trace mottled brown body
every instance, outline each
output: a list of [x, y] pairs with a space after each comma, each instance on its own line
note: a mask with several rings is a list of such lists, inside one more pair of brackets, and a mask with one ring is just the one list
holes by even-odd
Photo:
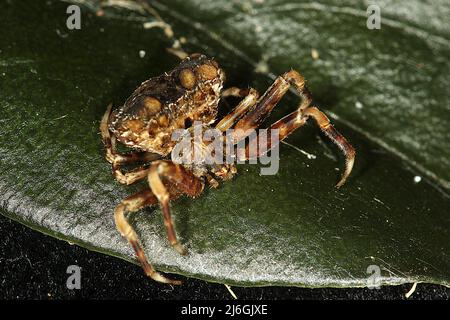
[[145, 151], [157, 153], [162, 156], [168, 155], [173, 148], [175, 142], [170, 139], [175, 129], [184, 129], [190, 127], [194, 121], [199, 121], [205, 124], [213, 123], [217, 115], [219, 99], [223, 84], [223, 73], [215, 62], [201, 55], [186, 58], [177, 68], [170, 72], [143, 82], [127, 100], [124, 105], [112, 114], [109, 128], [119, 141], [125, 145]]
[[[216, 188], [219, 184], [217, 180], [229, 180], [236, 172], [235, 164], [206, 164], [201, 159], [198, 163], [186, 165], [172, 162], [168, 157], [177, 142], [171, 139], [174, 130], [190, 128], [195, 121], [200, 121], [205, 128], [214, 128], [223, 133], [229, 129], [235, 129], [228, 138], [233, 146], [247, 137], [252, 129], [256, 129], [261, 125], [291, 86], [295, 88], [302, 99], [297, 109], [271, 125], [268, 129], [277, 129], [280, 142], [305, 123], [310, 118], [314, 119], [322, 130], [342, 151], [346, 158], [346, 166], [337, 187], [342, 186], [351, 172], [355, 156], [354, 149], [341, 134], [334, 129], [329, 120], [318, 108], [310, 105], [312, 100], [310, 92], [306, 88], [304, 79], [295, 69], [287, 72], [277, 78], [269, 89], [260, 97], [258, 92], [253, 88], [241, 89], [233, 87], [222, 91], [224, 74], [215, 61], [199, 54], [194, 54], [182, 60], [179, 66], [170, 72], [143, 82], [118, 110], [111, 113], [111, 105], [109, 105], [100, 125], [102, 137], [106, 150], [106, 159], [112, 164], [113, 174], [119, 182], [127, 185], [146, 178], [150, 187], [125, 199], [116, 207], [114, 215], [117, 229], [131, 244], [146, 274], [158, 282], [177, 284], [181, 282], [168, 279], [156, 271], [148, 261], [140, 244], [136, 233], [127, 221], [126, 214], [159, 203], [162, 209], [169, 243], [181, 254], [187, 254], [186, 249], [178, 242], [170, 211], [170, 201], [184, 194], [194, 198], [202, 193], [206, 184]], [[224, 118], [216, 122], [219, 99], [228, 96], [242, 97], [239, 104]], [[116, 140], [136, 150], [128, 154], [118, 154], [116, 147]], [[148, 163], [125, 173], [121, 170], [124, 164], [134, 164], [139, 162]], [[246, 148], [245, 159], [260, 157], [263, 151], [258, 149], [254, 155]], [[195, 142], [193, 148], [205, 149], [207, 145], [206, 141]], [[269, 138], [265, 151], [269, 150], [275, 146]]]

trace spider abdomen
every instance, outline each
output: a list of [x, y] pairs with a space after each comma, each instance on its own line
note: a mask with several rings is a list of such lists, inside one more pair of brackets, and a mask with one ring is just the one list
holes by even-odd
[[194, 55], [183, 60], [178, 67], [168, 73], [148, 80], [142, 83], [120, 108], [112, 114], [109, 128], [120, 142], [130, 147], [159, 154], [165, 156], [171, 152], [176, 142], [172, 140], [172, 135], [175, 130], [189, 128], [196, 120], [204, 124], [212, 123], [216, 118], [220, 94], [223, 84], [223, 74], [216, 62], [202, 55]]

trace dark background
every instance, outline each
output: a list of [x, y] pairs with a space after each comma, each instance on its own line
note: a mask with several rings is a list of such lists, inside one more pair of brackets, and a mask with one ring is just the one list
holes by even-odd
[[[184, 279], [184, 285], [175, 287], [160, 284], [146, 278], [140, 267], [116, 258], [97, 253], [50, 237], [30, 229], [5, 217], [0, 216], [0, 231], [2, 240], [0, 244], [0, 299], [192, 299], [233, 299], [224, 285], [209, 283], [203, 281], [171, 275], [171, 278]], [[239, 299], [405, 299], [404, 294], [410, 290], [411, 284], [383, 288], [377, 289], [337, 289], [333, 288], [313, 289], [286, 287], [248, 288], [236, 287], [231, 288]], [[425, 284], [418, 284], [416, 291], [409, 299], [450, 299], [450, 289], [442, 286]], [[65, 282], [69, 276], [66, 272], [68, 265], [77, 265], [81, 267], [81, 290], [68, 290]]]

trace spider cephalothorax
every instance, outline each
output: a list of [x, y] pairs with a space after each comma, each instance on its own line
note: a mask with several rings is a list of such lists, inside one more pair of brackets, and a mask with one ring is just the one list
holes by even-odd
[[[111, 113], [111, 105], [109, 105], [100, 125], [102, 138], [106, 148], [106, 158], [112, 165], [114, 175], [120, 183], [129, 184], [147, 178], [150, 187], [123, 200], [115, 209], [115, 222], [120, 233], [131, 243], [146, 274], [155, 280], [167, 283], [177, 284], [181, 282], [168, 279], [156, 271], [148, 261], [139, 243], [137, 235], [127, 220], [126, 213], [138, 211], [144, 207], [160, 203], [162, 209], [169, 243], [180, 253], [187, 254], [185, 248], [178, 242], [170, 212], [169, 202], [183, 194], [194, 197], [201, 194], [206, 183], [213, 187], [217, 187], [219, 182], [215, 179], [228, 180], [237, 172], [234, 163], [208, 163], [203, 155], [193, 163], [179, 163], [169, 156], [179, 141], [173, 138], [174, 131], [187, 128], [188, 141], [193, 141], [190, 148], [201, 150], [200, 154], [207, 154], [209, 142], [202, 139], [194, 141], [190, 134], [194, 131], [192, 124], [199, 122], [204, 129], [212, 128], [218, 132], [223, 141], [235, 145], [246, 139], [250, 132], [260, 126], [290, 87], [294, 87], [303, 99], [296, 110], [269, 126], [278, 135], [276, 141], [281, 141], [312, 118], [317, 122], [320, 128], [343, 152], [346, 158], [345, 169], [337, 186], [342, 186], [351, 172], [355, 155], [355, 151], [345, 138], [334, 129], [329, 120], [318, 108], [311, 106], [311, 95], [305, 86], [305, 79], [294, 70], [285, 73], [277, 78], [269, 89], [260, 97], [255, 89], [241, 89], [233, 87], [222, 91], [224, 74], [215, 61], [200, 54], [195, 54], [186, 58], [172, 71], [143, 82], [118, 110]], [[242, 97], [240, 103], [226, 116], [216, 123], [219, 99], [228, 96]], [[246, 151], [241, 159], [263, 156], [261, 149], [269, 150], [276, 145], [269, 139], [265, 148], [259, 149], [252, 153]], [[127, 154], [118, 154], [116, 147], [116, 140], [136, 150]], [[141, 162], [148, 163], [124, 174], [121, 167], [125, 164], [131, 164]], [[234, 128], [230, 135], [224, 135]]]

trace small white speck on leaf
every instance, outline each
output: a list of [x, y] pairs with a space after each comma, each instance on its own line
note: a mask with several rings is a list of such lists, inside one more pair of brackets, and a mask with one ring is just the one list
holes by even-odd
[[258, 62], [254, 70], [255, 72], [264, 74], [269, 72], [269, 67], [265, 60], [260, 60], [262, 61]]
[[314, 60], [318, 60], [320, 57], [319, 53], [316, 49], [312, 48], [311, 51], [311, 56], [313, 59]]
[[144, 50], [140, 50], [139, 53], [140, 58], [144, 58], [146, 53]]
[[357, 101], [355, 103], [355, 107], [358, 109], [362, 109], [363, 108], [363, 104], [361, 102]]
[[414, 178], [414, 182], [417, 183], [421, 182], [422, 178], [421, 176], [415, 176]]

